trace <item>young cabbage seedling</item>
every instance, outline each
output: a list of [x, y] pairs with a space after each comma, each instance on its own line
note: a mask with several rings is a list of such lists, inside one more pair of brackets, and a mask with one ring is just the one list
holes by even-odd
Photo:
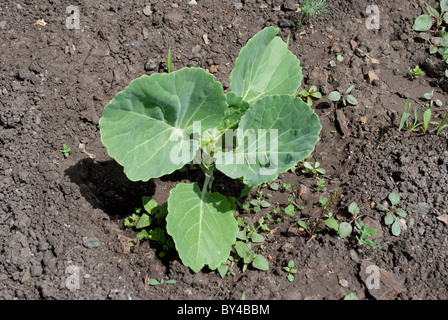
[[[166, 230], [173, 240], [180, 258], [185, 265], [198, 272], [206, 265], [212, 270], [218, 268], [228, 257], [235, 244], [239, 230], [237, 222], [234, 216], [237, 206], [235, 198], [212, 191], [215, 169], [232, 179], [239, 179], [251, 189], [276, 179], [280, 173], [286, 172], [311, 155], [318, 141], [322, 127], [316, 113], [305, 103], [295, 96], [303, 78], [300, 62], [278, 35], [279, 28], [269, 27], [262, 30], [249, 40], [239, 53], [230, 76], [230, 90], [225, 94], [222, 84], [214, 80], [213, 75], [200, 68], [185, 68], [167, 73], [156, 73], [136, 78], [107, 105], [99, 122], [101, 140], [111, 157], [124, 167], [124, 172], [131, 181], [146, 181], [173, 173], [192, 161], [200, 167], [204, 174], [203, 183], [180, 183], [171, 190], [167, 201]], [[247, 259], [256, 265], [261, 259], [248, 254]], [[247, 149], [252, 146], [257, 146], [256, 150]]]

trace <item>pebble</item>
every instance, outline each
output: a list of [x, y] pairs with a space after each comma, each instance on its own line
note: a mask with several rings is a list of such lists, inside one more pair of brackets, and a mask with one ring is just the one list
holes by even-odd
[[354, 249], [350, 249], [349, 254], [350, 254], [350, 258], [357, 263], [359, 263], [359, 259], [358, 255]]
[[146, 16], [148, 16], [152, 15], [152, 11], [151, 6], [145, 6], [143, 10], [143, 14]]
[[87, 248], [95, 248], [100, 246], [101, 245], [101, 241], [98, 238], [94, 237], [83, 237], [82, 242], [83, 240], [83, 245]]
[[394, 70], [393, 68], [393, 72], [395, 76], [399, 76], [403, 74], [402, 72], [399, 68], [395, 68]]
[[421, 202], [417, 204], [416, 209], [419, 214], [422, 218], [427, 218], [428, 215], [430, 210], [430, 206], [425, 202]]
[[5, 20], [1, 20], [3, 21], [0, 21], [0, 29], [2, 29], [2, 30], [6, 28], [6, 26], [7, 22]]

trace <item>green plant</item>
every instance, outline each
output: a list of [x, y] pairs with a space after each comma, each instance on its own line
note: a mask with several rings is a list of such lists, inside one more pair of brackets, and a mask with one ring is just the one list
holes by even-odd
[[263, 208], [265, 208], [270, 207], [270, 203], [264, 199], [267, 199], [273, 195], [269, 194], [263, 195], [263, 191], [262, 190], [258, 190], [257, 193], [257, 198], [250, 201], [250, 204], [254, 206], [254, 211], [257, 212]]
[[359, 300], [358, 296], [355, 293], [351, 292], [350, 293], [345, 296], [344, 296], [343, 300]]
[[192, 161], [200, 166], [205, 176], [202, 185], [195, 183], [179, 183], [170, 192], [167, 202], [166, 231], [172, 238], [180, 258], [185, 265], [197, 273], [206, 265], [213, 270], [219, 267], [228, 257], [235, 244], [239, 229], [234, 215], [237, 207], [235, 198], [211, 191], [215, 169], [231, 178], [240, 180], [251, 189], [277, 178], [279, 173], [286, 172], [311, 155], [319, 138], [322, 127], [318, 117], [308, 105], [294, 96], [300, 86], [303, 77], [300, 62], [277, 35], [279, 28], [268, 27], [258, 33], [248, 41], [239, 54], [230, 77], [230, 92], [224, 93], [222, 84], [214, 80], [213, 75], [200, 68], [183, 68], [170, 73], [145, 75], [134, 80], [105, 107], [99, 123], [101, 139], [109, 155], [124, 167], [124, 172], [131, 181], [145, 181], [167, 175], [181, 168]]
[[424, 75], [425, 74], [423, 70], [420, 69], [419, 65], [416, 65], [414, 68], [410, 69], [411, 79], [419, 79], [417, 78], [421, 75]]
[[[331, 229], [335, 230], [341, 238], [345, 238], [351, 235], [354, 229], [360, 235], [355, 235], [359, 245], [366, 245], [371, 247], [371, 249], [377, 249], [381, 248], [376, 241], [370, 238], [376, 234], [377, 230], [373, 228], [369, 228], [367, 224], [362, 221], [360, 215], [360, 210], [356, 202], [352, 202], [348, 208], [349, 213], [351, 213], [352, 217], [351, 221], [338, 223], [338, 221], [333, 217], [331, 213], [326, 216], [325, 224]], [[354, 224], [354, 227], [351, 225]]]
[[446, 121], [448, 116], [448, 112], [447, 112], [444, 117], [440, 123], [435, 122], [435, 123], [437, 126], [437, 133], [435, 134], [439, 135], [444, 128], [448, 127], [448, 124], [445, 124]]
[[448, 0], [441, 0], [439, 8], [440, 12], [435, 8], [430, 6], [429, 4], [425, 3], [428, 14], [423, 14], [418, 17], [415, 21], [412, 27], [415, 31], [424, 32], [429, 31], [434, 25], [435, 29], [431, 32], [435, 33], [442, 29], [442, 23], [448, 24]]
[[304, 23], [304, 22], [312, 16], [322, 14], [328, 13], [331, 11], [330, 10], [327, 5], [325, 0], [304, 0], [302, 4], [299, 18], [297, 22], [297, 26], [296, 29], [298, 30]]
[[430, 108], [432, 107], [434, 103], [439, 107], [442, 107], [443, 105], [442, 101], [439, 99], [433, 99], [434, 95], [434, 90], [432, 90], [432, 92], [424, 94], [424, 98], [428, 100], [428, 102], [424, 105], [428, 108]]
[[173, 279], [165, 280], [161, 279], [160, 281], [156, 280], [158, 279], [150, 278], [148, 282], [149, 285], [154, 286], [165, 284], [175, 284], [176, 282], [177, 281]]
[[244, 266], [243, 264], [242, 272], [245, 272], [250, 263], [254, 268], [265, 271], [269, 269], [269, 265], [265, 257], [260, 254], [256, 254], [251, 247], [251, 243], [247, 243], [240, 241], [236, 241], [235, 246], [236, 251], [239, 257], [243, 259]]
[[352, 95], [350, 94], [353, 89], [356, 85], [351, 85], [345, 92], [341, 93], [337, 91], [332, 92], [328, 95], [328, 99], [334, 102], [339, 102], [341, 99], [345, 107], [348, 103], [352, 105], [357, 105], [358, 103], [357, 99]]
[[166, 204], [160, 206], [152, 197], [142, 196], [142, 202], [143, 208], [136, 208], [134, 213], [124, 220], [124, 226], [128, 228], [133, 228], [140, 230], [137, 235], [137, 238], [141, 240], [150, 240], [160, 244], [162, 249], [159, 255], [161, 257], [165, 256], [166, 252], [174, 247], [172, 240], [166, 233], [164, 225], [166, 214], [167, 216], [167, 208]]
[[315, 177], [319, 174], [325, 174], [326, 172], [327, 171], [323, 168], [320, 168], [320, 162], [318, 162], [316, 161], [313, 165], [311, 162], [305, 161], [303, 164], [303, 166], [302, 173], [306, 174], [310, 174], [314, 177]]
[[329, 202], [326, 197], [319, 198], [319, 204], [322, 208], [319, 217], [315, 219], [312, 223], [308, 224], [306, 221], [302, 220], [298, 220], [298, 225], [304, 229], [309, 235], [310, 237], [314, 236], [316, 232], [320, 232], [322, 229], [319, 225], [321, 221], [325, 221], [326, 224], [328, 219], [333, 219], [334, 221], [334, 218], [332, 218], [332, 213], [328, 211], [328, 206], [332, 204], [333, 204], [337, 197], [337, 192], [335, 192]]
[[421, 127], [423, 134], [426, 134], [429, 124], [437, 124], [439, 127], [438, 134], [444, 127], [445, 117], [440, 126], [437, 122], [430, 122], [432, 113], [431, 109], [426, 109], [423, 115], [423, 122], [418, 123], [418, 108], [419, 107], [415, 106], [414, 111], [414, 121], [412, 122], [408, 121], [410, 114], [410, 108], [411, 106], [408, 98], [405, 105], [405, 111], [402, 116], [398, 130], [401, 131], [402, 128], [405, 127], [406, 131], [412, 131], [420, 127]]
[[399, 221], [400, 218], [404, 218], [408, 215], [407, 214], [403, 209], [395, 207], [400, 204], [400, 197], [398, 193], [392, 192], [388, 195], [388, 198], [392, 206], [389, 208], [387, 208], [387, 213], [384, 219], [385, 224], [389, 226], [390, 224], [392, 234], [396, 236], [399, 236], [401, 232], [401, 229]]
[[311, 107], [313, 102], [313, 99], [320, 99], [322, 98], [322, 94], [320, 93], [315, 85], [313, 85], [309, 88], [308, 92], [306, 89], [304, 89], [299, 92], [298, 93], [298, 97], [299, 97]]
[[284, 269], [287, 273], [287, 277], [288, 281], [293, 282], [294, 280], [294, 274], [298, 273], [297, 272], [296, 268], [295, 270], [295, 265], [293, 260], [290, 260], [287, 265], [288, 266], [283, 267], [283, 271]]
[[69, 147], [65, 144], [64, 143], [62, 149], [58, 150], [65, 156], [63, 157], [68, 158], [70, 154], [71, 148]]
[[323, 178], [318, 178], [316, 182], [316, 186], [315, 190], [318, 192], [324, 192], [328, 189], [327, 188], [325, 184], [325, 179]]

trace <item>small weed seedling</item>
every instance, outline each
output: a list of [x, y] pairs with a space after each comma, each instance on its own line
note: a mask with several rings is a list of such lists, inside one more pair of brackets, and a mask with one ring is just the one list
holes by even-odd
[[287, 273], [287, 277], [288, 281], [293, 282], [294, 280], [294, 274], [298, 273], [297, 272], [296, 268], [295, 270], [295, 265], [293, 260], [290, 260], [287, 265], [288, 266], [283, 267], [283, 271], [284, 269]]
[[[421, 32], [425, 32], [430, 31], [436, 34], [439, 30], [444, 31], [444, 27], [442, 27], [442, 23], [448, 24], [448, 0], [440, 0], [440, 11], [426, 3], [426, 9], [429, 14], [424, 14], [419, 16], [415, 21], [412, 27], [415, 31]], [[430, 29], [434, 26], [434, 30]]]
[[313, 85], [309, 88], [308, 92], [306, 89], [301, 90], [303, 91], [298, 92], [298, 97], [299, 97], [306, 103], [311, 107], [313, 102], [313, 99], [317, 99], [317, 100], [322, 98], [322, 93], [320, 93], [315, 85]]
[[[142, 196], [142, 202], [144, 210], [144, 213], [142, 208], [135, 208], [135, 213], [124, 220], [124, 226], [128, 228], [142, 229], [137, 235], [137, 238], [141, 240], [150, 240], [160, 244], [162, 246], [162, 250], [159, 254], [160, 257], [164, 257], [167, 251], [168, 251], [174, 247], [172, 240], [167, 234], [162, 224], [164, 222], [167, 211], [166, 205], [159, 206], [153, 198], [146, 196]], [[151, 226], [152, 228], [148, 232], [147, 228]]]
[[238, 255], [243, 261], [244, 264], [241, 272], [245, 272], [250, 263], [254, 268], [264, 271], [269, 270], [269, 265], [265, 257], [260, 254], [256, 254], [251, 247], [251, 243], [247, 243], [240, 241], [236, 241], [235, 246], [236, 251]]
[[335, 91], [331, 92], [328, 96], [328, 99], [334, 102], [339, 102], [341, 99], [343, 104], [345, 107], [348, 103], [352, 105], [357, 105], [358, 103], [357, 99], [352, 95], [350, 94], [353, 89], [356, 85], [352, 85], [343, 93], [339, 93], [341, 92]]
[[416, 65], [414, 68], [410, 69], [410, 73], [411, 77], [412, 80], [417, 79], [418, 79], [418, 77], [425, 74], [423, 70], [420, 69], [419, 65]]
[[325, 179], [323, 178], [318, 178], [316, 182], [316, 186], [315, 190], [318, 192], [324, 192], [328, 189], [327, 188], [325, 184]]
[[257, 198], [250, 201], [250, 203], [253, 207], [254, 205], [254, 212], [257, 212], [261, 210], [261, 208], [265, 208], [270, 207], [270, 203], [268, 201], [264, 200], [269, 198], [273, 195], [269, 194], [263, 195], [263, 191], [262, 190], [258, 190], [257, 193]]
[[311, 162], [305, 161], [303, 164], [304, 170], [303, 168], [302, 173], [307, 174], [309, 174], [315, 177], [319, 174], [325, 174], [326, 172], [327, 171], [323, 168], [320, 168], [320, 162], [315, 161], [314, 166]]
[[443, 105], [442, 101], [439, 99], [433, 99], [434, 94], [434, 90], [432, 90], [432, 92], [424, 94], [424, 98], [428, 100], [428, 102], [424, 105], [428, 108], [434, 107], [433, 106], [434, 102], [438, 107], [442, 107]]
[[387, 209], [387, 213], [384, 219], [385, 224], [389, 226], [390, 224], [391, 226], [391, 231], [394, 236], [399, 236], [401, 232], [401, 229], [399, 221], [400, 218], [404, 218], [408, 215], [406, 213], [403, 209], [395, 207], [400, 203], [400, 197], [398, 193], [392, 192], [391, 192], [388, 197], [389, 200], [392, 206], [392, 207]]
[[427, 109], [424, 113], [423, 118], [423, 122], [419, 123], [418, 120], [418, 108], [419, 107], [415, 106], [414, 111], [414, 121], [412, 122], [408, 121], [408, 119], [410, 115], [410, 108], [411, 106], [408, 98], [406, 102], [405, 109], [405, 111], [402, 116], [399, 127], [399, 132], [404, 126], [407, 132], [408, 131], [412, 131], [416, 129], [421, 126], [423, 134], [426, 134], [431, 117], [431, 109]]
[[312, 16], [331, 12], [327, 5], [325, 0], [304, 0], [301, 7], [300, 16], [297, 22], [297, 31], [303, 25], [306, 20]]
[[70, 154], [71, 148], [69, 147], [65, 144], [63, 144], [63, 148], [59, 150], [64, 156], [66, 158], [68, 158]]
[[321, 221], [327, 221], [323, 218], [329, 219], [333, 219], [332, 217], [332, 213], [328, 211], [328, 206], [329, 206], [334, 203], [337, 197], [337, 192], [335, 192], [329, 202], [326, 197], [319, 198], [319, 205], [322, 209], [319, 217], [317, 218], [310, 224], [303, 220], [298, 220], [298, 225], [304, 229], [309, 235], [310, 239], [314, 236], [316, 232], [318, 232], [322, 231], [322, 229], [319, 225]]

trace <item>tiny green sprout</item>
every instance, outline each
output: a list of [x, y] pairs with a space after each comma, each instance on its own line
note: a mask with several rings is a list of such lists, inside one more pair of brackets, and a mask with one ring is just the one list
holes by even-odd
[[135, 243], [133, 241], [129, 241], [129, 247], [131, 254], [133, 252], [135, 245]]
[[331, 92], [328, 96], [328, 99], [334, 102], [339, 102], [341, 99], [345, 107], [347, 104], [348, 103], [352, 105], [357, 105], [358, 103], [357, 99], [352, 95], [350, 94], [353, 89], [356, 85], [352, 85], [343, 93], [339, 93], [341, 92], [335, 91]]
[[241, 272], [245, 272], [250, 263], [254, 268], [265, 271], [269, 269], [269, 265], [265, 257], [259, 254], [256, 254], [251, 248], [251, 244], [240, 241], [236, 241], [235, 246], [236, 251], [239, 257], [243, 259], [244, 264]]
[[397, 206], [400, 202], [400, 198], [399, 194], [395, 192], [391, 192], [388, 197], [389, 200], [392, 206], [392, 207], [387, 209], [387, 213], [385, 217], [384, 216], [384, 221], [386, 225], [391, 226], [391, 231], [394, 236], [399, 236], [401, 232], [401, 229], [399, 221], [400, 218], [404, 218], [408, 215], [407, 214], [403, 209], [399, 208], [397, 208]]
[[69, 147], [65, 144], [63, 144], [63, 148], [59, 150], [64, 156], [66, 158], [68, 158], [70, 154], [71, 148]]
[[148, 282], [150, 284], [148, 285], [154, 286], [161, 285], [165, 283], [168, 284], [175, 284], [176, 282], [176, 280], [172, 279], [166, 280], [166, 281], [162, 279], [160, 281], [156, 280], [158, 279], [150, 278]]
[[359, 300], [358, 296], [355, 293], [351, 292], [350, 293], [346, 295], [343, 299], [344, 300]]
[[338, 62], [342, 62], [344, 59], [344, 57], [342, 55], [338, 54], [336, 58]]
[[432, 90], [432, 92], [424, 94], [424, 98], [429, 101], [424, 105], [428, 108], [430, 108], [432, 107], [434, 103], [439, 107], [442, 107], [443, 105], [442, 101], [439, 99], [433, 99], [434, 95], [434, 90]]
[[336, 67], [336, 62], [334, 60], [330, 60], [329, 62], [329, 66], [332, 67]]
[[316, 182], [316, 186], [315, 190], [318, 192], [324, 192], [328, 189], [327, 188], [325, 185], [325, 179], [323, 178], [319, 178]]
[[417, 79], [420, 75], [424, 75], [425, 73], [420, 69], [419, 65], [416, 65], [414, 68], [410, 69], [411, 78], [412, 80]]
[[290, 260], [286, 266], [282, 268], [287, 272], [287, 277], [288, 281], [293, 282], [294, 280], [294, 274], [298, 273], [297, 272], [296, 268], [295, 270], [295, 265], [293, 260]]
[[320, 99], [322, 98], [322, 94], [320, 93], [315, 85], [313, 85], [309, 88], [308, 92], [306, 89], [304, 89], [297, 94], [307, 105], [311, 107], [313, 102], [313, 99]]
[[318, 175], [319, 174], [325, 174], [326, 172], [327, 171], [323, 168], [320, 168], [320, 162], [315, 161], [314, 166], [311, 162], [305, 161], [303, 164], [304, 170], [303, 168], [302, 173], [306, 174], [310, 174], [314, 176], [314, 177]]

